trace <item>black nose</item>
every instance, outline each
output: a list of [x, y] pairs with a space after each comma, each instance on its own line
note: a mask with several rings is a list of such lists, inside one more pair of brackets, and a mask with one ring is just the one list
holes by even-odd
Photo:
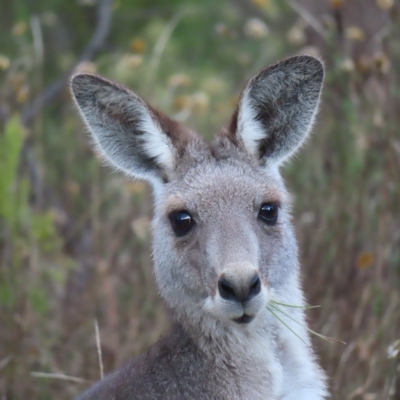
[[236, 283], [232, 280], [230, 281], [223, 276], [219, 279], [218, 284], [218, 289], [220, 294], [223, 299], [242, 302], [248, 301], [260, 293], [261, 289], [261, 282], [258, 274], [255, 274], [249, 283]]

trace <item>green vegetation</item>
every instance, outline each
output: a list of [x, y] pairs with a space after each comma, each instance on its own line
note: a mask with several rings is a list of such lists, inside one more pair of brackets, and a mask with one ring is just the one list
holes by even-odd
[[[107, 13], [107, 0], [15, 0], [0, 0], [0, 397], [6, 399], [69, 399], [99, 377], [94, 321], [99, 323], [104, 370], [108, 373], [144, 350], [167, 329], [167, 318], [152, 280], [150, 246], [151, 193], [144, 183], [128, 181], [102, 167], [73, 106], [64, 80], [54, 83], [74, 70], [96, 72], [133, 89], [159, 109], [210, 138], [229, 119], [244, 81], [262, 67], [298, 52], [320, 55], [326, 61], [327, 73], [321, 111], [310, 142], [284, 173], [295, 198], [293, 203], [304, 274], [304, 284], [309, 304], [322, 307], [309, 310], [311, 330], [338, 340], [332, 343], [313, 337], [322, 363], [331, 378], [331, 388], [337, 399], [366, 400], [396, 399], [400, 394], [400, 377], [396, 371], [399, 361], [396, 340], [400, 338], [400, 88], [400, 5], [392, 0], [336, 0], [320, 2], [305, 0], [171, 0], [115, 0]], [[277, 304], [271, 310], [281, 317], [289, 305]], [[37, 373], [59, 374], [51, 377]]]

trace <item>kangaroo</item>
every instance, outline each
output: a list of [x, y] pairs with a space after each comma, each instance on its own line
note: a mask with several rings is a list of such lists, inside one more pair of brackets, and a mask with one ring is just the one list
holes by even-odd
[[[318, 107], [324, 74], [323, 64], [312, 56], [296, 56], [280, 62], [263, 70], [249, 81], [242, 93], [230, 123], [217, 135], [211, 144], [155, 109], [130, 90], [95, 75], [80, 73], [71, 78], [71, 90], [79, 111], [91, 134], [96, 147], [111, 166], [134, 178], [147, 180], [152, 185], [154, 196], [154, 217], [152, 223], [154, 271], [159, 291], [171, 314], [173, 325], [170, 333], [129, 364], [100, 381], [80, 396], [79, 400], [179, 399], [319, 400], [329, 397], [324, 373], [318, 364], [312, 349], [303, 307], [304, 303], [299, 274], [298, 250], [290, 215], [290, 198], [278, 168], [303, 144], [311, 129]], [[284, 308], [286, 314], [277, 319], [268, 307], [271, 301], [300, 306]]]

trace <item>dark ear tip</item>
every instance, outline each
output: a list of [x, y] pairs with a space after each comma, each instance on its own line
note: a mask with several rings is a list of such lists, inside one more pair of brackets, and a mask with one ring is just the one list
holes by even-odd
[[271, 66], [266, 68], [260, 72], [261, 73], [252, 79], [255, 80], [262, 79], [276, 72], [283, 72], [289, 75], [287, 76], [293, 75], [300, 74], [300, 76], [309, 77], [320, 84], [322, 84], [323, 78], [324, 80], [325, 69], [323, 61], [318, 58], [314, 56], [308, 55], [298, 55], [291, 57], [287, 58]]
[[300, 55], [292, 58], [297, 58], [297, 63], [301, 64], [307, 68], [312, 75], [318, 76], [322, 79], [324, 78], [325, 68], [323, 60], [320, 59], [314, 56], [308, 55]]
[[298, 55], [287, 59], [286, 61], [290, 61], [294, 64], [303, 65], [316, 70], [324, 71], [324, 63], [321, 59], [314, 56], [309, 55], [305, 54], [306, 55]]
[[101, 79], [95, 75], [86, 73], [77, 73], [73, 75], [72, 75], [70, 79], [69, 85], [73, 93], [74, 93], [80, 90], [88, 84], [92, 83], [97, 80], [97, 81]]
[[309, 63], [314, 65], [318, 65], [322, 67], [323, 67], [324, 63], [321, 59], [315, 56], [310, 55], [306, 54], [302, 54], [304, 55], [298, 55], [291, 58], [296, 59], [297, 59], [306, 63]]
[[323, 60], [317, 57], [309, 55], [304, 55], [304, 56], [308, 63], [316, 68], [320, 69], [320, 70], [324, 71], [325, 67], [324, 62]]

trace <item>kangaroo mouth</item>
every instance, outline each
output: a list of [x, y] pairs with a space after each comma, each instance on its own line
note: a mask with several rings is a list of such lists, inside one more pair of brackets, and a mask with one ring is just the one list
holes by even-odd
[[253, 321], [254, 318], [255, 317], [244, 314], [239, 318], [233, 319], [234, 322], [240, 324], [248, 324]]

